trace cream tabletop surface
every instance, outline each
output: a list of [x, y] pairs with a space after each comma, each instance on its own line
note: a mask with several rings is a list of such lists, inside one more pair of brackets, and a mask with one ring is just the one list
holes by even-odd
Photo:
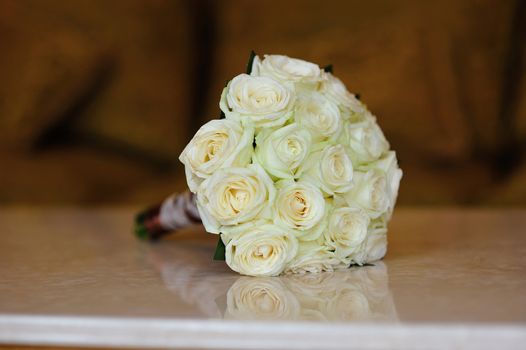
[[99, 347], [263, 349], [505, 349], [526, 349], [526, 210], [516, 209], [398, 208], [389, 227], [389, 249], [385, 259], [370, 266], [329, 273], [260, 278], [241, 276], [229, 270], [224, 262], [211, 260], [218, 236], [206, 234], [199, 225], [155, 243], [138, 241], [131, 232], [134, 210], [130, 208], [2, 208], [0, 212], [0, 344], [25, 344]]

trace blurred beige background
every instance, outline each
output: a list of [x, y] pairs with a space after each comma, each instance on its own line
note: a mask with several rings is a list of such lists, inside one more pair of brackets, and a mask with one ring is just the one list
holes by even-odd
[[334, 64], [335, 72], [353, 92], [358, 93], [374, 113], [398, 156], [404, 173], [399, 200], [402, 205], [526, 205], [526, 82], [524, 78], [526, 38], [526, 2], [520, 0], [372, 1], [266, 1], [70, 0], [0, 0], [0, 131], [0, 204], [92, 204], [119, 203], [148, 204], [185, 188], [184, 175], [177, 156], [199, 126], [207, 120], [218, 116], [218, 100], [225, 81], [244, 71], [249, 51], [284, 54], [313, 61], [321, 65]]

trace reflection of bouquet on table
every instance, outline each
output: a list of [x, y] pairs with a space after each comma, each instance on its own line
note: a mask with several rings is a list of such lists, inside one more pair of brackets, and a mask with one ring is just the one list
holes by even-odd
[[267, 277], [253, 278], [220, 273], [203, 276], [203, 262], [196, 261], [200, 256], [189, 246], [152, 247], [153, 258], [168, 289], [188, 304], [197, 307], [204, 316], [229, 319], [290, 320], [366, 321], [397, 321], [398, 317], [388, 285], [387, 268], [383, 262], [379, 262], [372, 266], [328, 273], [314, 274], [291, 274], [277, 278]]
[[279, 55], [251, 56], [246, 74], [237, 75], [224, 88], [220, 101], [221, 119], [213, 120], [202, 126], [181, 154], [180, 160], [184, 163], [189, 190], [194, 194], [169, 199], [160, 207], [139, 217], [137, 228], [139, 234], [155, 238], [167, 231], [181, 227], [201, 219], [206, 231], [220, 235], [216, 257], [224, 258], [229, 267], [242, 274], [257, 276], [274, 276], [286, 272], [296, 273], [329, 271], [379, 260], [385, 255], [387, 226], [395, 204], [402, 172], [398, 166], [395, 152], [389, 150], [389, 145], [372, 114], [356, 95], [349, 93], [343, 83], [332, 74], [332, 67], [321, 68], [312, 63]]
[[[261, 277], [257, 278], [241, 277], [230, 287], [227, 293], [227, 304], [224, 318], [241, 319], [286, 319], [344, 321], [397, 320], [397, 316], [393, 301], [388, 288], [386, 266], [380, 261], [376, 266], [369, 266], [361, 269], [355, 268], [348, 272], [341, 271], [319, 274], [299, 274], [283, 276], [278, 279], [269, 277]], [[321, 276], [315, 280], [310, 276]]]

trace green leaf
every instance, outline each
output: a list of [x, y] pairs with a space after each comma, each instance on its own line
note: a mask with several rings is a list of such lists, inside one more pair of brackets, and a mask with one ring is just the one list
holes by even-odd
[[134, 228], [134, 231], [136, 235], [139, 239], [146, 240], [149, 238], [149, 234], [148, 231], [144, 225], [142, 224], [137, 223]]
[[256, 56], [256, 54], [254, 50], [251, 50], [249, 57], [249, 59], [247, 65], [246, 73], [250, 75], [251, 74], [253, 62]]
[[224, 261], [225, 259], [225, 246], [221, 238], [221, 235], [219, 235], [219, 237], [214, 255], [213, 260], [217, 260]]
[[333, 72], [333, 65], [331, 64], [328, 65], [323, 68], [323, 69], [325, 72], [330, 73], [332, 74]]
[[145, 219], [146, 221], [147, 215], [147, 210], [136, 215], [135, 218], [134, 232], [139, 239], [147, 240], [149, 237], [149, 233], [147, 229], [144, 224]]

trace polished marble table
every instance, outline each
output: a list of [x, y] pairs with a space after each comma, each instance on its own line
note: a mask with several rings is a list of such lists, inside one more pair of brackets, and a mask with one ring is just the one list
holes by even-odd
[[0, 208], [0, 344], [138, 348], [295, 349], [526, 349], [526, 210], [434, 208], [426, 209], [400, 208], [396, 210], [389, 231], [389, 248], [387, 258], [370, 266], [329, 273], [263, 278], [244, 277], [231, 272], [223, 262], [211, 260], [217, 237], [205, 233], [199, 225], [154, 244], [136, 240], [131, 231], [134, 208]]

